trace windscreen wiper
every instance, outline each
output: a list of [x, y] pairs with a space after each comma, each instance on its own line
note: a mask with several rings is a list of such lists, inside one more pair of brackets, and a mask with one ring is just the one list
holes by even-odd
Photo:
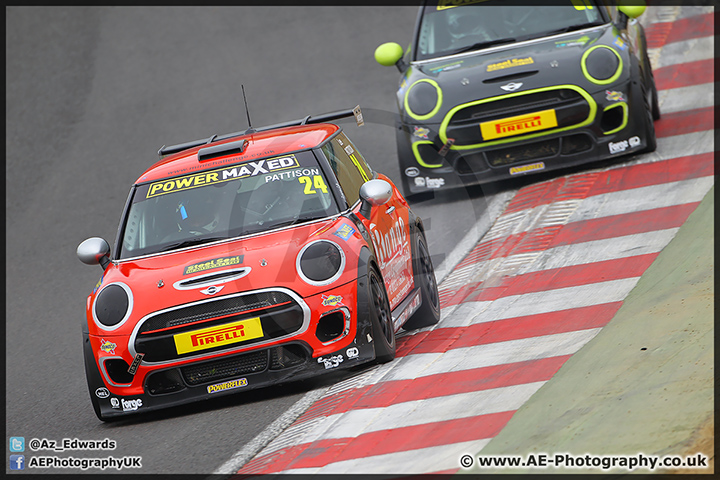
[[477, 50], [501, 44], [513, 43], [517, 40], [514, 38], [503, 38], [489, 41], [479, 42], [469, 46], [450, 52], [449, 54], [454, 54]]
[[580, 30], [601, 25], [597, 23], [585, 23], [587, 24], [574, 25], [568, 26], [558, 29], [547, 32], [544, 35], [548, 36]]
[[227, 239], [227, 237], [224, 236], [220, 237], [211, 237], [195, 238], [186, 240], [172, 244], [162, 249], [161, 251], [166, 251], [183, 248], [216, 241]]

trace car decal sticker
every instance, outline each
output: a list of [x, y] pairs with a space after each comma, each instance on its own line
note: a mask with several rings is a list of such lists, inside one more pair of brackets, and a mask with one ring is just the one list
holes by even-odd
[[236, 255], [238, 256], [224, 257], [213, 259], [185, 267], [183, 274], [186, 275], [201, 272], [212, 269], [235, 265], [242, 263], [243, 259], [243, 255]]
[[343, 298], [342, 296], [334, 295], [322, 295], [322, 300], [323, 298], [322, 305], [325, 306], [343, 306]]
[[515, 58], [511, 59], [501, 62], [493, 64], [488, 65], [485, 72], [491, 72], [499, 70], [521, 66], [529, 65], [534, 63], [534, 59], [531, 57], [524, 58]]
[[299, 177], [303, 176], [318, 175], [320, 174], [320, 170], [317, 168], [303, 168], [305, 169], [300, 169], [282, 172], [265, 176], [265, 183], [281, 180]]
[[150, 198], [170, 193], [224, 182], [237, 179], [250, 177], [262, 174], [266, 174], [300, 166], [294, 155], [284, 155], [284, 156], [247, 162], [243, 164], [185, 176], [181, 177], [154, 182], [149, 186], [146, 198]]
[[264, 334], [262, 328], [261, 322], [259, 317], [253, 318], [216, 326], [195, 330], [174, 335], [174, 340], [176, 348], [178, 354], [182, 354], [211, 348], [221, 346], [225, 346], [257, 338], [261, 338]]
[[108, 354], [115, 355], [115, 349], [117, 348], [117, 344], [113, 343], [114, 342], [107, 341], [103, 338], [101, 341], [100, 350]]
[[346, 241], [351, 237], [354, 232], [355, 234], [355, 229], [350, 226], [351, 225], [344, 224], [333, 234], [335, 235]]
[[509, 172], [511, 175], [515, 175], [544, 169], [546, 167], [542, 161], [537, 163], [509, 168]]
[[328, 190], [327, 186], [324, 181], [322, 176], [318, 175], [314, 175], [312, 178], [308, 176], [303, 176], [298, 178], [299, 182], [304, 185], [303, 191], [305, 195], [309, 195], [316, 194], [317, 190], [321, 190], [323, 193], [328, 194]]
[[504, 137], [556, 127], [558, 125], [555, 110], [551, 109], [537, 112], [527, 115], [520, 115], [511, 117], [507, 117], [499, 120], [481, 123], [480, 127], [483, 139], [488, 140]]
[[224, 382], [217, 384], [207, 386], [207, 393], [210, 394], [214, 393], [242, 387], [247, 386], [248, 382], [246, 378], [239, 378], [241, 379], [232, 380]]

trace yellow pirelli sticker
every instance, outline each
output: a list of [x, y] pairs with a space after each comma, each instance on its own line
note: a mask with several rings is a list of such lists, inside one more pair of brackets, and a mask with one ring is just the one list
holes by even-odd
[[539, 162], [537, 163], [514, 167], [510, 168], [509, 172], [511, 175], [515, 175], [537, 170], [541, 170], [545, 168], [544, 162]]
[[493, 139], [523, 134], [530, 132], [542, 130], [558, 126], [556, 115], [554, 110], [546, 110], [529, 114], [510, 117], [494, 121], [481, 123], [480, 125], [482, 136], [485, 141]]
[[205, 172], [154, 182], [149, 186], [146, 198], [150, 198], [179, 191], [250, 177], [270, 173], [300, 166], [294, 155], [286, 155], [279, 157], [250, 161], [241, 164]]
[[238, 343], [252, 339], [263, 337], [263, 331], [259, 317], [249, 319], [230, 323], [196, 330], [175, 335], [174, 340], [176, 348], [178, 354], [182, 354], [222, 346]]
[[501, 62], [493, 64], [488, 65], [486, 71], [489, 72], [515, 67], [533, 64], [535, 60], [531, 57], [524, 58], [515, 58], [511, 59]]

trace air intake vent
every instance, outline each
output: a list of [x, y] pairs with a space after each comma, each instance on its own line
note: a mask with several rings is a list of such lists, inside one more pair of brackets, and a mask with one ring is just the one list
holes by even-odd
[[250, 273], [252, 267], [243, 267], [243, 268], [228, 270], [222, 272], [196, 276], [191, 278], [179, 281], [173, 284], [175, 289], [182, 290], [194, 289], [212, 285], [216, 285], [239, 279]]
[[226, 143], [208, 147], [200, 149], [198, 152], [198, 161], [202, 162], [221, 156], [242, 153], [246, 148], [248, 144], [247, 140], [244, 139], [239, 141]]
[[531, 70], [533, 71], [528, 71], [509, 75], [505, 75], [497, 77], [490, 78], [483, 80], [483, 83], [487, 84], [504, 82], [508, 82], [534, 75], [538, 73], [538, 70]]

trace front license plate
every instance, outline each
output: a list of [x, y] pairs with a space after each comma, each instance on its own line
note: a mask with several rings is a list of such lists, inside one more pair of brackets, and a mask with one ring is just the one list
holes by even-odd
[[555, 110], [551, 109], [518, 116], [504, 118], [504, 119], [481, 123], [480, 126], [483, 139], [486, 140], [524, 134], [530, 132], [542, 130], [558, 126]]
[[174, 340], [176, 347], [177, 353], [180, 354], [243, 342], [248, 340], [262, 337], [263, 333], [260, 318], [258, 317], [201, 329], [174, 335]]

